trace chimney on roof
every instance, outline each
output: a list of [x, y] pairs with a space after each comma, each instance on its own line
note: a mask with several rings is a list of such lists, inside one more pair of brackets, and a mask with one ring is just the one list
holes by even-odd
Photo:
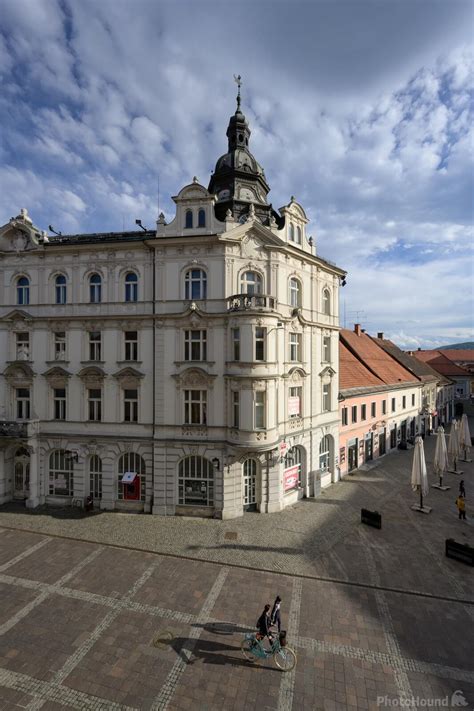
[[360, 336], [361, 334], [361, 325], [359, 324], [354, 324], [354, 331], [357, 336]]
[[377, 334], [377, 338], [381, 340], [383, 340], [384, 336], [383, 332], [378, 332]]
[[422, 350], [421, 347], [418, 347], [417, 350], [420, 351]]

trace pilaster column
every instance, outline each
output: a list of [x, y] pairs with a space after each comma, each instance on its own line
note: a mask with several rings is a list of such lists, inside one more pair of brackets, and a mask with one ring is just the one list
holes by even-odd
[[30, 456], [29, 487], [29, 496], [26, 501], [26, 508], [34, 508], [38, 506], [40, 502], [40, 485], [38, 455], [39, 457], [38, 446], [30, 448]]

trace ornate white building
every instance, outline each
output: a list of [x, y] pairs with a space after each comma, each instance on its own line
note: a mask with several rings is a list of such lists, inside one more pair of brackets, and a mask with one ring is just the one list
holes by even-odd
[[14, 498], [25, 499], [27, 506], [82, 501], [90, 492], [99, 508], [137, 510], [169, 515], [185, 513], [229, 518], [239, 516], [247, 509], [273, 513], [305, 496], [315, 495], [337, 477], [338, 427], [338, 291], [345, 272], [317, 256], [307, 232], [307, 216], [294, 198], [277, 212], [267, 202], [268, 187], [263, 170], [249, 151], [250, 130], [239, 105], [228, 126], [228, 152], [219, 159], [207, 190], [195, 179], [175, 196], [176, 215], [168, 225], [161, 213], [155, 231], [48, 236], [35, 227], [24, 210], [0, 230], [0, 503]]

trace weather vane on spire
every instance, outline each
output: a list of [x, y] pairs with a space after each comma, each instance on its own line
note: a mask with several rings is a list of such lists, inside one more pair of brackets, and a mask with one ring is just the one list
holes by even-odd
[[234, 73], [234, 80], [237, 84], [238, 85], [237, 106], [237, 111], [240, 111], [240, 106], [241, 100], [240, 93], [241, 83], [242, 85], [241, 75], [235, 75]]

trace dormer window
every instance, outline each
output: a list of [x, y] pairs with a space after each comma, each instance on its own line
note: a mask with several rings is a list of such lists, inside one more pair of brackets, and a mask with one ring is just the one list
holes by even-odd
[[205, 211], [204, 209], [200, 209], [198, 213], [198, 227], [203, 229], [206, 225], [206, 218]]
[[17, 279], [17, 305], [28, 305], [30, 300], [30, 283], [27, 277], [24, 276]]
[[193, 228], [193, 215], [192, 210], [187, 210], [185, 216], [185, 229], [189, 229]]

